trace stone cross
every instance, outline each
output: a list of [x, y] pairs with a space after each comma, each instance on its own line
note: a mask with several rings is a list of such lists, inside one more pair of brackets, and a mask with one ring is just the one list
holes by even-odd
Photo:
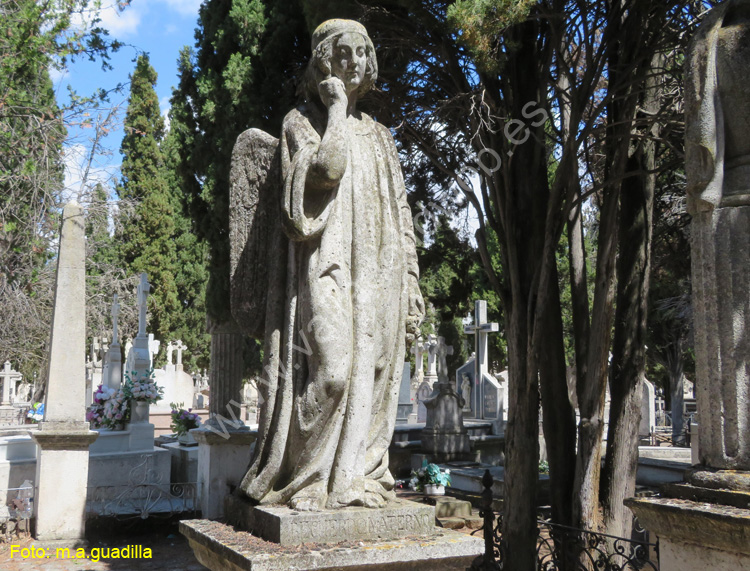
[[187, 349], [187, 346], [183, 344], [184, 343], [180, 340], [179, 339], [176, 343], [175, 349], [177, 350], [177, 365], [181, 365], [182, 363], [182, 352]]
[[148, 339], [148, 347], [150, 358], [151, 363], [153, 367], [153, 362], [155, 357], [158, 353], [160, 348], [160, 341], [155, 339], [153, 334], [149, 334]]
[[415, 372], [412, 380], [412, 384], [418, 386], [421, 382], [424, 376], [424, 356], [426, 352], [424, 340], [420, 337], [415, 340], [411, 349], [411, 353], [415, 355]]
[[491, 323], [487, 322], [487, 302], [483, 300], [477, 300], [475, 304], [474, 321], [474, 325], [466, 326], [464, 332], [470, 335], [475, 335], [475, 352], [476, 356], [474, 362], [475, 366], [474, 377], [476, 386], [472, 397], [477, 405], [475, 410], [479, 410], [479, 403], [483, 402], [482, 388], [484, 375], [489, 374], [487, 347], [488, 343], [488, 333], [500, 331], [497, 323]]
[[146, 335], [146, 326], [147, 304], [148, 293], [150, 292], [151, 284], [148, 283], [147, 275], [144, 271], [141, 275], [140, 282], [137, 291], [137, 299], [139, 314], [139, 327], [138, 334], [139, 336]]
[[17, 373], [11, 370], [11, 362], [7, 361], [4, 364], [4, 368], [0, 374], [0, 378], [2, 378], [2, 400], [0, 404], [11, 404], [11, 389], [12, 379], [14, 379]]
[[437, 363], [437, 370], [438, 378], [440, 383], [449, 383], [448, 368], [446, 359], [448, 355], [452, 355], [454, 352], [453, 347], [445, 344], [445, 339], [442, 337], [438, 337], [436, 345]]
[[101, 347], [99, 337], [93, 336], [90, 353], [90, 359], [93, 366], [98, 366], [99, 362], [99, 358]]
[[176, 347], [176, 345], [171, 341], [170, 340], [166, 348], [167, 358], [167, 364], [172, 365], [173, 363], [173, 352]]
[[428, 360], [426, 376], [429, 377], [437, 377], [436, 366], [436, 351], [438, 342], [438, 338], [433, 334], [429, 334], [427, 338], [425, 345], [428, 355]]
[[113, 303], [111, 309], [112, 322], [113, 328], [113, 332], [112, 345], [119, 345], [118, 332], [118, 319], [120, 311], [120, 305], [118, 301], [118, 295], [114, 293], [113, 299]]

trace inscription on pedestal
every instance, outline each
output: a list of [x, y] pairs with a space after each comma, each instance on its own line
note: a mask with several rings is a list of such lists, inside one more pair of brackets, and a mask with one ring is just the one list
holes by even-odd
[[403, 500], [397, 500], [380, 509], [354, 507], [318, 512], [300, 512], [281, 506], [252, 506], [242, 499], [230, 495], [225, 504], [225, 510], [229, 522], [241, 529], [250, 531], [264, 539], [287, 546], [313, 542], [318, 543], [337, 543], [341, 541], [395, 539], [410, 536], [425, 536], [435, 534], [434, 507]]

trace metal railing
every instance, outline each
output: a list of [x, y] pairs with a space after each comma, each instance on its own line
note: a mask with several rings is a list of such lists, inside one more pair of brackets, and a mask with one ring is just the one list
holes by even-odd
[[[650, 543], [647, 531], [641, 527], [635, 518], [632, 538], [625, 538], [561, 525], [539, 519], [536, 550], [538, 571], [633, 571], [640, 570], [659, 571], [659, 543]], [[492, 508], [492, 477], [487, 470], [483, 476], [482, 508], [479, 515], [484, 519], [483, 527], [485, 546], [485, 552], [472, 563], [471, 570], [503, 571], [505, 556], [501, 539], [502, 516], [495, 514]]]

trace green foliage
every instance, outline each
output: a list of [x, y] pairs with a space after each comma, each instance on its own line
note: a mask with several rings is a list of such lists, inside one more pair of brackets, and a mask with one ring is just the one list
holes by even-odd
[[176, 217], [169, 185], [166, 178], [164, 160], [160, 145], [164, 130], [164, 122], [161, 116], [155, 90], [156, 74], [149, 62], [148, 56], [143, 55], [138, 58], [135, 70], [131, 77], [131, 89], [125, 121], [125, 134], [121, 147], [123, 158], [121, 169], [122, 179], [117, 191], [120, 198], [135, 201], [135, 209], [121, 217], [118, 233], [119, 257], [128, 275], [147, 273], [152, 289], [149, 301], [150, 331], [165, 342], [170, 339], [174, 325], [180, 321], [180, 306], [177, 289]]
[[177, 170], [179, 184], [187, 195], [187, 203], [199, 234], [208, 244], [210, 252], [210, 276], [207, 295], [207, 309], [212, 318], [220, 322], [229, 319], [228, 294], [228, 180], [232, 149], [237, 136], [248, 127], [257, 127], [278, 135], [283, 116], [293, 106], [295, 89], [288, 77], [302, 66], [303, 57], [300, 38], [305, 36], [304, 22], [295, 2], [248, 0], [209, 0], [201, 7], [196, 35], [196, 51], [184, 48], [179, 61], [180, 84], [173, 94], [171, 123], [176, 139], [175, 145], [180, 161]]
[[104, 95], [101, 91], [91, 97], [82, 97], [72, 92], [70, 104], [61, 109], [55, 100], [49, 69], [61, 70], [75, 58], [99, 59], [106, 68], [110, 52], [119, 48], [118, 42], [110, 42], [95, 20], [87, 26], [73, 25], [74, 19], [99, 6], [99, 0], [1, 0], [0, 5], [0, 305], [3, 309], [3, 327], [0, 333], [0, 354], [30, 379], [35, 373], [44, 378], [51, 313], [54, 269], [48, 262], [53, 258], [53, 240], [59, 229], [58, 211], [62, 197], [63, 183], [62, 145], [67, 135], [65, 124]]
[[447, 8], [447, 19], [459, 32], [461, 42], [469, 48], [478, 67], [484, 71], [491, 73], [500, 72], [502, 59], [500, 48], [499, 35], [509, 27], [526, 19], [532, 7], [537, 4], [539, 0], [458, 0]]
[[[424, 335], [434, 332], [445, 338], [447, 344], [454, 346], [454, 353], [447, 358], [449, 370], [454, 370], [466, 362], [473, 350], [473, 337], [464, 333], [464, 319], [469, 315], [473, 320], [474, 300], [483, 299], [488, 300], [488, 319], [496, 321], [501, 319], [499, 299], [490, 287], [478, 254], [467, 239], [461, 237], [458, 231], [448, 225], [444, 217], [435, 227], [430, 245], [418, 248], [420, 272], [420, 287], [428, 309], [422, 329]], [[504, 343], [500, 334], [489, 336], [490, 362], [495, 369], [503, 369], [505, 357]]]

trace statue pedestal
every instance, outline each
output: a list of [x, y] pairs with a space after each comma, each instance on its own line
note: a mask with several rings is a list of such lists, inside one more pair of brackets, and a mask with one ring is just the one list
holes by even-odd
[[224, 500], [242, 480], [250, 460], [253, 444], [257, 437], [257, 433], [244, 426], [237, 428], [226, 426], [223, 431], [213, 430], [208, 426], [204, 425], [189, 432], [198, 443], [198, 483], [200, 507], [203, 518], [216, 519], [224, 515]]
[[665, 497], [625, 500], [626, 505], [635, 513], [643, 527], [656, 534], [659, 538], [661, 571], [697, 571], [707, 569], [750, 569], [750, 472], [712, 470], [701, 467], [687, 472], [685, 483], [669, 484], [661, 489]]
[[323, 570], [358, 570], [362, 569], [403, 570], [467, 569], [475, 557], [484, 552], [483, 540], [459, 532], [433, 527], [430, 535], [422, 537], [411, 537], [394, 540], [361, 541], [352, 539], [327, 545], [312, 543], [302, 546], [288, 547], [266, 541], [246, 532], [238, 531], [226, 524], [204, 520], [185, 520], [180, 523], [180, 531], [187, 539], [200, 564], [214, 571], [233, 571], [257, 569], [286, 571], [290, 569]]
[[234, 496], [228, 496], [225, 502], [225, 512], [227, 521], [264, 539], [283, 546], [292, 546], [308, 543], [326, 543], [330, 544], [346, 541], [379, 540], [391, 540], [409, 536], [426, 536], [433, 532], [435, 521], [434, 507], [405, 500], [397, 500], [378, 510], [362, 507], [351, 507], [313, 512], [297, 511], [285, 506], [253, 506], [247, 500]]

